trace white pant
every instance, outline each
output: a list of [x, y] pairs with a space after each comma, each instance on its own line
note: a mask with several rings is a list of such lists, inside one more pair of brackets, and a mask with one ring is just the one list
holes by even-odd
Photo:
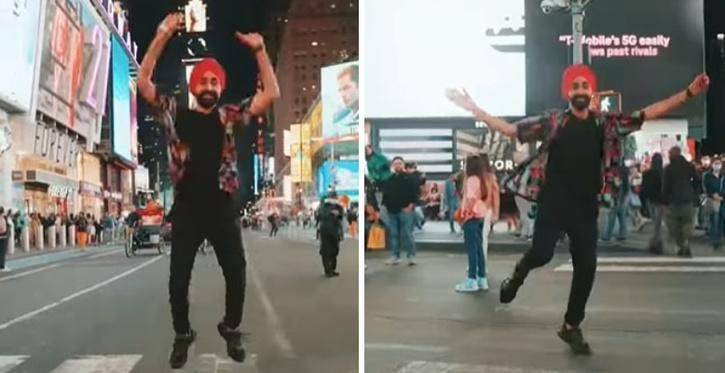
[[516, 195], [515, 202], [520, 214], [521, 234], [524, 236], [533, 236], [534, 232], [534, 219], [530, 218], [529, 214], [533, 206], [533, 202], [529, 201], [522, 197]]

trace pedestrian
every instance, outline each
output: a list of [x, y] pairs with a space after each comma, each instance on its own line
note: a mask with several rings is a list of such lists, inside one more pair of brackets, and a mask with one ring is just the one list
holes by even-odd
[[76, 223], [79, 248], [81, 252], [84, 252], [88, 243], [89, 235], [89, 222], [85, 213], [79, 213]]
[[393, 159], [392, 165], [394, 173], [384, 184], [382, 205], [384, 210], [380, 212], [387, 217], [386, 225], [389, 233], [389, 244], [391, 257], [385, 261], [385, 265], [397, 265], [401, 263], [400, 254], [401, 247], [407, 251], [408, 265], [416, 265], [413, 231], [414, 219], [414, 209], [418, 199], [419, 179], [410, 177], [406, 172], [404, 159], [398, 156]]
[[[413, 162], [407, 162], [405, 165], [405, 170], [413, 185], [413, 190], [415, 191], [416, 197], [414, 209], [414, 228], [421, 229], [425, 223], [425, 216], [421, 206], [423, 202], [421, 198], [422, 192], [426, 182], [425, 176], [417, 170], [417, 164]], [[415, 246], [415, 241], [413, 241], [413, 246]]]
[[601, 239], [604, 242], [610, 242], [614, 229], [616, 223], [620, 229], [617, 237], [618, 242], [626, 240], [627, 234], [627, 228], [628, 200], [630, 188], [629, 179], [629, 169], [624, 165], [611, 172], [609, 178], [609, 184], [607, 198], [609, 209], [607, 223]]
[[667, 206], [667, 224], [670, 237], [676, 244], [678, 249], [677, 256], [691, 258], [690, 238], [692, 234], [695, 208], [699, 194], [698, 188], [702, 184], [693, 165], [682, 156], [680, 147], [675, 146], [669, 150], [670, 163], [664, 170], [663, 200]]
[[483, 200], [486, 207], [486, 214], [483, 219], [482, 246], [484, 257], [487, 257], [489, 238], [494, 226], [499, 220], [500, 213], [501, 195], [497, 177], [495, 171], [491, 165], [488, 154], [483, 153], [479, 155], [481, 164], [481, 174], [480, 178], [483, 182], [487, 191], [486, 196]]
[[455, 226], [455, 213], [459, 206], [459, 196], [457, 192], [456, 184], [457, 172], [449, 176], [445, 183], [444, 188], [444, 206], [446, 217], [449, 223], [450, 233], [454, 234], [456, 233]]
[[339, 276], [339, 272], [337, 272], [337, 257], [339, 253], [340, 245], [342, 238], [342, 222], [345, 215], [344, 209], [337, 200], [337, 195], [334, 191], [329, 193], [320, 206], [319, 210], [320, 222], [319, 230], [320, 234], [320, 254], [322, 261], [325, 276], [329, 278]]
[[239, 328], [242, 320], [246, 281], [246, 265], [240, 227], [239, 214], [242, 205], [240, 183], [237, 165], [238, 153], [235, 145], [240, 142], [238, 128], [251, 127], [279, 96], [278, 84], [261, 35], [235, 33], [236, 39], [253, 54], [257, 64], [261, 84], [253, 98], [242, 101], [239, 105], [221, 105], [220, 99], [226, 87], [226, 74], [223, 67], [214, 59], [208, 58], [197, 63], [191, 73], [188, 86], [193, 99], [193, 109], [176, 105], [175, 97], [160, 93], [152, 82], [152, 76], [156, 63], [166, 44], [183, 26], [183, 14], [169, 14], [161, 24], [145, 55], [139, 71], [138, 84], [140, 96], [154, 109], [157, 121], [165, 131], [169, 148], [169, 168], [175, 189], [172, 219], [172, 242], [169, 289], [173, 327], [176, 334], [169, 360], [172, 369], [179, 369], [186, 364], [189, 348], [196, 338], [196, 333], [190, 325], [188, 292], [194, 260], [198, 247], [204, 239], [208, 239], [212, 245], [222, 270], [226, 286], [226, 301], [225, 314], [216, 329], [226, 342], [228, 355], [235, 361], [242, 362], [246, 358]]
[[437, 183], [432, 183], [431, 187], [424, 200], [425, 204], [425, 214], [429, 220], [438, 220], [440, 212], [441, 198], [441, 194]]
[[480, 156], [469, 156], [465, 163], [465, 182], [463, 188], [463, 197], [458, 215], [461, 223], [464, 235], [464, 243], [468, 257], [468, 268], [466, 280], [454, 287], [457, 292], [472, 292], [489, 289], [486, 278], [486, 265], [482, 237], [485, 218], [490, 212], [484, 202], [492, 191], [487, 188], [486, 182], [482, 177], [484, 172]]
[[706, 217], [710, 224], [708, 231], [709, 236], [714, 249], [719, 250], [721, 249], [723, 233], [725, 226], [725, 204], [722, 203], [725, 196], [725, 175], [722, 174], [722, 160], [716, 157], [712, 163], [712, 169], [704, 174], [703, 183], [707, 199], [705, 206]]
[[268, 220], [271, 226], [270, 231], [270, 237], [276, 237], [279, 228], [280, 218], [279, 214], [278, 214], [276, 209], [273, 209], [270, 214], [268, 218]]
[[11, 270], [6, 267], [6, 257], [10, 233], [8, 221], [3, 207], [0, 207], [0, 272], [8, 272]]
[[347, 218], [349, 229], [351, 239], [356, 239], [358, 230], [358, 203], [356, 202], [351, 203], [351, 204], [347, 214]]
[[555, 246], [563, 230], [569, 237], [574, 271], [567, 312], [558, 336], [578, 354], [589, 354], [591, 350], [582, 333], [580, 325], [584, 318], [586, 305], [593, 285], [596, 266], [598, 195], [602, 187], [602, 170], [611, 167], [622, 158], [622, 141], [625, 136], [641, 128], [644, 121], [661, 117], [682, 105], [691, 98], [704, 92], [710, 83], [707, 75], [701, 74], [683, 91], [631, 115], [603, 112], [591, 109], [593, 94], [596, 90], [596, 75], [588, 66], [579, 64], [568, 67], [562, 76], [561, 95], [570, 105], [567, 111], [549, 111], [543, 115], [525, 119], [515, 125], [490, 115], [479, 107], [466, 91], [450, 90], [446, 94], [453, 103], [472, 113], [475, 120], [487, 124], [489, 129], [524, 143], [542, 142], [535, 154], [502, 184], [518, 191], [516, 183], [522, 172], [536, 158], [545, 158], [545, 180], [539, 193], [533, 245], [517, 264], [512, 275], [501, 283], [500, 298], [501, 303], [510, 303], [531, 270], [543, 266], [552, 259]]
[[653, 231], [652, 236], [649, 242], [648, 250], [653, 254], [663, 254], [663, 242], [661, 236], [661, 230], [664, 213], [662, 191], [662, 184], [664, 176], [663, 171], [663, 159], [661, 153], [655, 153], [651, 158], [651, 166], [643, 175], [641, 196], [643, 201], [645, 201], [649, 211], [649, 216], [653, 225]]

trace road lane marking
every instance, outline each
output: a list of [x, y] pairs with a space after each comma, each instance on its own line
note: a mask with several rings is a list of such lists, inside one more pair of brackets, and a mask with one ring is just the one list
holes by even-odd
[[[712, 264], [721, 263], [725, 263], [725, 257], [703, 257], [685, 258], [663, 257], [601, 257], [596, 261], [600, 264], [608, 264], [612, 263], [633, 264], [686, 264], [696, 263], [700, 264], [705, 263]], [[570, 258], [569, 263], [572, 262]]]
[[7, 373], [24, 362], [26, 360], [30, 357], [26, 355], [10, 355], [8, 356], [0, 356], [0, 373]]
[[55, 302], [42, 307], [4, 323], [0, 325], [0, 331], [20, 322], [27, 320], [39, 314], [54, 308], [62, 304], [70, 301], [78, 297], [96, 290], [114, 282], [135, 272], [145, 267], [150, 265], [163, 258], [163, 256], [158, 256], [143, 263], [133, 268], [111, 278], [102, 282], [87, 288], [65, 297]]
[[414, 361], [401, 368], [397, 373], [446, 373], [450, 372], [463, 373], [575, 373], [575, 371], [552, 370], [532, 369], [504, 366], [480, 365], [454, 364], [455, 363], [436, 362]]
[[[287, 336], [282, 325], [281, 319], [273, 306], [266, 290], [259, 276], [253, 266], [250, 266], [247, 254], [247, 250], [244, 251], [245, 258], [245, 262], [248, 263], [247, 267], [247, 271], [256, 290], [260, 297], [261, 303], [264, 309], [271, 327], [274, 339], [281, 351], [283, 356], [286, 358], [292, 359], [296, 357], [295, 353], [289, 338]], [[243, 245], [246, 249], [249, 247], [242, 236]]]
[[199, 361], [197, 367], [192, 368], [194, 373], [259, 373], [259, 370], [257, 366], [257, 354], [249, 354], [243, 363], [238, 363], [226, 358], [222, 358], [215, 354], [210, 353], [199, 355]]
[[50, 373], [128, 373], [132, 371], [135, 366], [140, 360], [142, 355], [90, 355], [86, 356], [79, 356], [65, 361]]
[[438, 346], [412, 345], [403, 344], [383, 343], [365, 343], [365, 350], [382, 350], [386, 351], [395, 350], [400, 350], [416, 352], [427, 353], [443, 353], [449, 351], [450, 347]]
[[[660, 272], [667, 272], [671, 273], [675, 272], [688, 273], [725, 273], [725, 266], [639, 266], [617, 265], [604, 265], [597, 267], [597, 272], [626, 272], [635, 273], [639, 272], [643, 273]], [[554, 269], [555, 272], [572, 272], [574, 267], [570, 264], [563, 264]]]

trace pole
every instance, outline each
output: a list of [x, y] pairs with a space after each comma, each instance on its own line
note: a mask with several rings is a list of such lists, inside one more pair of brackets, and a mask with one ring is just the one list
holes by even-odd
[[583, 39], [584, 35], [583, 30], [583, 24], [585, 15], [584, 11], [586, 7], [592, 0], [572, 0], [571, 6], [572, 20], [573, 53], [573, 64], [579, 64], [583, 63]]

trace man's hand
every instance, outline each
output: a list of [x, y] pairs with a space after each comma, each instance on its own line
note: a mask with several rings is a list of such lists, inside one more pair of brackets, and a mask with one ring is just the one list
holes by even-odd
[[481, 110], [473, 100], [465, 89], [461, 90], [455, 89], [448, 89], [446, 92], [446, 97], [455, 104], [465, 110], [473, 113]]
[[244, 34], [240, 32], [236, 32], [235, 35], [238, 41], [242, 44], [246, 46], [255, 51], [263, 50], [265, 46], [263, 37], [257, 33], [252, 33]]
[[702, 73], [696, 77], [688, 87], [688, 92], [693, 96], [697, 96], [706, 91], [710, 84], [710, 80], [706, 73]]
[[157, 30], [157, 34], [169, 36], [173, 35], [176, 31], [181, 31], [183, 27], [183, 23], [184, 15], [180, 13], [171, 13], [162, 21]]

